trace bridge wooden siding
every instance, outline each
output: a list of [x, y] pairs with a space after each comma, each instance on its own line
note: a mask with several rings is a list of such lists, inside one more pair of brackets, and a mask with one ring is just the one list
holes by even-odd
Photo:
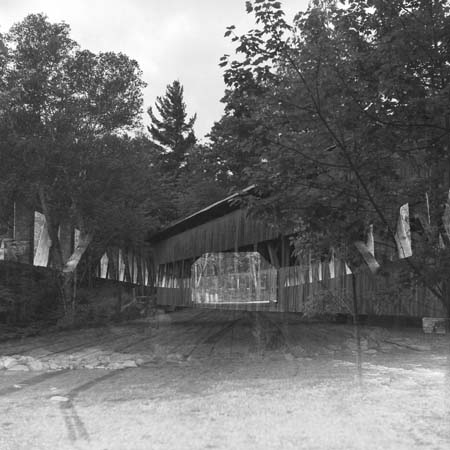
[[245, 248], [254, 249], [260, 243], [277, 239], [280, 235], [279, 231], [273, 227], [267, 226], [261, 226], [260, 222], [250, 217], [245, 209], [237, 209], [220, 217], [214, 218], [206, 222], [153, 243], [152, 248], [157, 265], [173, 263], [177, 261], [190, 260], [197, 258], [206, 253], [237, 250]]
[[[311, 315], [318, 314], [353, 314], [353, 296], [352, 275], [346, 273], [345, 267], [336, 262], [336, 276], [332, 278], [324, 263], [312, 263], [312, 268], [301, 266], [291, 266], [278, 269], [278, 279], [277, 284], [278, 290], [277, 301], [269, 304], [197, 304], [192, 301], [192, 289], [190, 279], [182, 279], [172, 282], [179, 287], [157, 287], [158, 304], [189, 307], [279, 312], [297, 312]], [[358, 314], [367, 315], [391, 316], [426, 317], [445, 317], [445, 311], [441, 303], [435, 298], [423, 287], [412, 282], [410, 287], [398, 288], [398, 276], [375, 276], [368, 270], [363, 270], [355, 274], [356, 282], [357, 309]], [[403, 262], [398, 262], [392, 265], [392, 273], [401, 273], [405, 268]], [[309, 276], [310, 272], [313, 277], [311, 282]]]
[[[276, 229], [252, 217], [245, 208], [230, 204], [230, 199], [236, 200], [237, 194], [203, 210], [165, 230], [153, 242], [156, 272], [157, 303], [164, 305], [287, 312], [291, 311], [309, 314], [324, 312], [352, 314], [353, 310], [353, 294], [352, 277], [349, 267], [337, 260], [315, 262], [305, 266], [299, 265], [292, 256], [288, 238]], [[277, 291], [277, 301], [268, 303], [243, 303], [228, 304], [212, 303], [198, 304], [193, 302], [190, 268], [195, 260], [206, 253], [257, 251], [278, 270]], [[355, 273], [358, 314], [419, 317], [426, 316], [445, 317], [445, 312], [440, 302], [423, 287], [411, 280], [400, 279], [408, 271], [404, 259], [411, 254], [404, 249], [410, 246], [409, 227], [407, 205], [402, 205], [398, 215], [398, 249], [395, 257], [395, 249], [391, 257], [395, 259], [385, 271], [389, 276], [375, 276], [366, 268]], [[372, 236], [372, 252], [376, 251]]]

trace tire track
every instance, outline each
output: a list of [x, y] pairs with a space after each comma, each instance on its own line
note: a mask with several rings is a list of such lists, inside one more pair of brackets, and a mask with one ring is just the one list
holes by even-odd
[[[89, 348], [93, 341], [92, 336], [88, 340], [80, 344], [73, 345], [60, 349], [46, 353], [43, 355], [36, 356], [35, 359], [41, 360], [41, 359], [49, 357], [77, 349], [85, 348]], [[32, 347], [25, 348], [22, 344], [19, 349], [11, 350], [7, 353], [4, 353], [3, 356], [11, 356], [17, 354], [23, 353], [28, 355], [31, 352], [44, 346], [54, 346], [61, 345], [63, 342], [46, 343], [44, 342], [40, 344]], [[114, 337], [109, 336], [103, 337], [100, 341], [96, 342], [96, 345], [102, 345], [106, 343], [117, 341], [121, 339], [125, 339], [135, 335], [137, 333], [133, 331], [125, 334]], [[134, 343], [126, 346], [122, 349], [120, 351], [129, 347], [133, 347]], [[202, 312], [193, 318], [196, 318], [203, 315], [205, 312]], [[97, 350], [87, 355], [91, 355], [101, 351], [102, 350]], [[148, 338], [137, 341], [136, 343], [146, 340]], [[18, 350], [22, 349], [22, 351]]]
[[[83, 421], [82, 420], [77, 411], [76, 404], [76, 398], [82, 393], [103, 382], [119, 375], [130, 368], [126, 368], [122, 369], [116, 370], [97, 378], [89, 381], [72, 389], [64, 395], [68, 398], [68, 401], [60, 403], [60, 410], [65, 422], [69, 440], [73, 443], [82, 440], [86, 442], [90, 442], [90, 436]], [[152, 339], [153, 336], [148, 336], [123, 347], [119, 350], [115, 348], [115, 351], [122, 351], [147, 340]], [[173, 383], [173, 379], [169, 382], [165, 382], [163, 385], [156, 387], [158, 389]], [[193, 331], [198, 328], [198, 324], [190, 327], [189, 330]], [[184, 379], [184, 374], [180, 374], [180, 379]], [[202, 313], [195, 317], [197, 318], [205, 313]], [[200, 343], [200, 339], [194, 348]], [[210, 332], [206, 337], [210, 336]]]
[[[230, 312], [225, 323], [219, 326], [216, 322], [208, 327], [207, 331], [200, 336], [193, 344], [190, 350], [184, 354], [184, 360], [186, 360], [193, 355], [200, 345], [208, 343], [213, 345], [212, 349], [208, 352], [207, 357], [211, 356], [213, 350], [216, 344], [233, 329], [242, 318], [235, 319], [235, 315]], [[162, 382], [153, 389], [157, 392], [166, 388], [176, 386], [176, 390], [183, 392], [191, 385], [191, 382], [186, 380], [185, 372], [183, 370], [178, 377], [172, 376], [170, 380]], [[157, 400], [166, 396], [166, 393], [162, 393], [150, 397], [149, 400]], [[207, 367], [198, 374], [202, 376], [214, 369], [211, 367]], [[184, 343], [172, 347], [170, 351], [173, 353], [181, 347]], [[149, 361], [140, 366], [142, 368], [147, 368], [153, 362]], [[231, 322], [229, 319], [232, 317]]]
[[[8, 386], [0, 389], [0, 397], [19, 392], [21, 392], [25, 389], [33, 387], [48, 380], [65, 374], [72, 369], [62, 369], [54, 372], [46, 372], [32, 377], [23, 382], [21, 388], [14, 387], [14, 385]], [[146, 341], [154, 338], [156, 336], [147, 336], [131, 342], [127, 342], [124, 346], [119, 347], [115, 347], [105, 356], [109, 356], [116, 352], [120, 352]], [[78, 345], [69, 347], [53, 352], [48, 353], [35, 359], [41, 359], [76, 348], [89, 347], [90, 341]], [[129, 333], [126, 335], [118, 336], [111, 341], [111, 338], [103, 339], [101, 343], [112, 342], [135, 335], [135, 333]], [[104, 350], [98, 349], [91, 352], [84, 354], [83, 357], [94, 355], [103, 351]], [[105, 376], [100, 378], [108, 378], [113, 374], [122, 371], [126, 369], [116, 369]], [[198, 346], [205, 337], [203, 334], [189, 354], [190, 355]], [[172, 354], [175, 349], [180, 347], [185, 344], [186, 338], [184, 335], [183, 341], [171, 350]], [[190, 331], [197, 331], [199, 324], [194, 324], [187, 329]], [[203, 317], [208, 313], [202, 312], [193, 317], [196, 319]], [[154, 362], [151, 360], [144, 363], [144, 365]], [[215, 323], [213, 327], [218, 326]]]
[[[198, 349], [200, 345], [210, 343], [214, 345], [218, 342], [223, 335], [233, 326], [237, 320], [235, 320], [230, 323], [229, 319], [230, 315], [228, 313], [226, 322], [222, 325], [218, 325], [217, 321], [214, 321], [214, 323], [209, 325], [206, 333], [204, 334], [198, 339], [196, 341], [192, 348], [185, 354], [186, 359], [192, 356], [193, 353]], [[171, 353], [173, 353], [179, 348], [183, 345], [185, 345], [185, 342], [183, 342], [174, 349], [171, 349]], [[219, 326], [221, 328], [217, 331], [213, 331]], [[223, 315], [219, 314], [219, 317], [223, 317]], [[217, 312], [215, 311], [215, 312], [217, 316]]]
[[73, 443], [82, 440], [86, 442], [90, 442], [90, 436], [83, 421], [78, 413], [76, 405], [76, 399], [80, 393], [84, 392], [108, 379], [118, 376], [127, 369], [122, 369], [113, 371], [77, 386], [69, 391], [64, 395], [68, 400], [59, 404], [60, 411], [65, 423], [69, 440]]
[[[298, 361], [299, 355], [296, 354], [289, 339], [286, 335], [281, 325], [271, 318], [266, 314], [261, 312], [261, 317], [263, 317], [276, 328], [279, 334], [282, 338], [283, 342], [290, 353], [294, 358], [294, 363], [295, 367], [292, 377], [296, 377], [300, 370], [300, 365]], [[289, 324], [286, 325], [289, 326]]]

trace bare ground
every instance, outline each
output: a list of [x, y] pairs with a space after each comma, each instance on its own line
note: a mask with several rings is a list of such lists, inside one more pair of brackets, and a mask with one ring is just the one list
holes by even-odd
[[[0, 449], [8, 449], [321, 449], [450, 449], [450, 336], [425, 335], [418, 329], [399, 330], [363, 327], [359, 344], [352, 326], [321, 323], [306, 323], [295, 315], [248, 314], [235, 312], [192, 310], [158, 316], [158, 321], [140, 321], [117, 326], [60, 333], [1, 344], [1, 356], [11, 355], [45, 362], [47, 367], [67, 367], [61, 370], [29, 371], [0, 370]], [[123, 367], [125, 361], [137, 361], [139, 367]]]

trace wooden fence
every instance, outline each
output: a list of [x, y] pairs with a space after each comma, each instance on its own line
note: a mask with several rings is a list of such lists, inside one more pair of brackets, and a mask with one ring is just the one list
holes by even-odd
[[[282, 312], [296, 312], [308, 315], [323, 314], [353, 314], [353, 296], [352, 275], [344, 265], [337, 264], [335, 273], [331, 273], [328, 266], [319, 262], [308, 267], [302, 266], [283, 267], [277, 271], [277, 293], [275, 302], [221, 302], [219, 298], [214, 301], [198, 301], [198, 294], [190, 278], [185, 278], [164, 286], [157, 286], [157, 302], [161, 305], [165, 305], [222, 309], [251, 310]], [[375, 276], [365, 270], [355, 273], [357, 309], [358, 314], [396, 316], [421, 317], [427, 316], [436, 317], [445, 317], [445, 311], [440, 301], [431, 295], [424, 287], [419, 285], [411, 279], [405, 270], [405, 264], [400, 261], [392, 265], [387, 276], [379, 275]]]

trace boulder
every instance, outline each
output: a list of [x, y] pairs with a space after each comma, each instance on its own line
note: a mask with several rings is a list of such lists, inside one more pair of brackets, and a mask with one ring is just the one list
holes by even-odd
[[133, 368], [138, 366], [136, 362], [137, 361], [131, 360], [127, 360], [121, 363], [122, 368]]
[[119, 370], [123, 368], [122, 364], [119, 362], [111, 362], [107, 367], [107, 369], [112, 370]]
[[18, 364], [17, 358], [16, 360], [15, 358], [8, 356], [1, 358], [1, 362], [0, 363], [3, 369], [9, 369], [13, 366]]
[[48, 367], [49, 366], [40, 361], [35, 359], [32, 359], [34, 360], [28, 361], [27, 365], [31, 371], [42, 371], [47, 369]]
[[50, 361], [48, 364], [48, 368], [51, 370], [59, 370], [63, 368], [60, 365], [53, 361]]
[[13, 371], [28, 371], [30, 370], [28, 366], [27, 365], [19, 364], [15, 364], [8, 368], [8, 370]]
[[50, 398], [51, 401], [56, 402], [68, 402], [69, 400], [69, 398], [67, 397], [55, 395]]
[[180, 353], [172, 353], [167, 356], [167, 361], [175, 362], [179, 362], [184, 361], [187, 359], [187, 356]]

